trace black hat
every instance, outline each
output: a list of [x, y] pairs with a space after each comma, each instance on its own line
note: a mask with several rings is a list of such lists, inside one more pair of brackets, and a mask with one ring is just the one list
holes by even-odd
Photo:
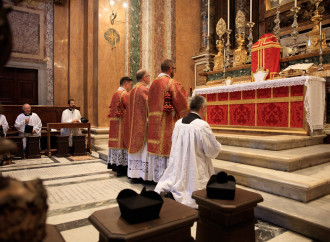
[[233, 200], [235, 196], [236, 182], [235, 178], [231, 175], [226, 175], [228, 174], [222, 171], [216, 175], [212, 175], [207, 184], [207, 196], [208, 198], [212, 198], [226, 200]]
[[153, 191], [146, 191], [146, 188], [144, 187], [139, 195], [134, 191], [130, 189], [125, 189], [120, 192], [117, 197], [117, 201], [119, 205], [121, 216], [128, 222], [133, 224], [147, 221], [158, 218], [163, 202], [162, 197], [157, 193]]

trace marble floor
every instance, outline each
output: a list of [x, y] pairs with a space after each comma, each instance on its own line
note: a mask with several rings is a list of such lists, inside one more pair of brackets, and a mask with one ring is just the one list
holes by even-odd
[[[37, 159], [15, 160], [15, 164], [0, 166], [0, 174], [3, 176], [8, 176], [25, 181], [37, 178], [41, 178], [48, 192], [48, 203], [49, 207], [48, 214], [47, 223], [56, 225], [66, 241], [71, 242], [98, 241], [98, 231], [89, 223], [88, 218], [93, 212], [102, 209], [117, 206], [116, 199], [117, 194], [123, 189], [128, 188], [140, 192], [144, 185], [148, 190], [152, 190], [155, 186], [148, 184], [139, 184], [133, 183], [126, 177], [117, 177], [112, 171], [108, 170], [104, 160], [99, 158], [99, 154], [93, 152], [90, 156], [86, 156], [77, 160], [75, 157], [61, 158], [54, 156], [50, 158], [44, 157]], [[256, 235], [256, 241], [260, 242], [265, 241], [299, 241], [303, 242], [312, 240], [282, 228], [267, 223], [259, 220], [255, 227]], [[195, 237], [196, 233], [196, 222], [192, 228], [192, 236]]]

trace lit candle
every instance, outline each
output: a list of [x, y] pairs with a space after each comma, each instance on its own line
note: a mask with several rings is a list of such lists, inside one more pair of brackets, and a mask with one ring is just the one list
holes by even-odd
[[294, 7], [297, 7], [297, 0], [295, 0], [294, 3]]
[[210, 0], [208, 0], [208, 36], [210, 36]]
[[252, 22], [252, 0], [250, 0], [250, 22]]
[[228, 7], [228, 11], [227, 24], [228, 25], [227, 29], [231, 28], [230, 27], [230, 0], [228, 0], [228, 5], [227, 3]]

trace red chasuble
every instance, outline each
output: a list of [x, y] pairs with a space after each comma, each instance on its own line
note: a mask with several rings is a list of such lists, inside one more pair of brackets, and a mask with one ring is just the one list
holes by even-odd
[[[174, 126], [177, 120], [187, 115], [189, 111], [187, 101], [188, 94], [187, 93], [182, 86], [173, 79], [171, 79], [167, 76], [162, 76], [153, 81], [149, 91], [149, 99], [148, 104], [149, 108], [148, 125], [149, 123], [148, 134], [148, 152], [154, 154], [164, 156], [169, 156], [171, 148], [171, 139]], [[169, 111], [172, 107], [173, 111]]]
[[144, 83], [138, 82], [131, 91], [129, 95], [129, 103], [127, 113], [128, 123], [128, 127], [125, 131], [125, 140], [130, 141], [127, 143], [128, 147], [128, 152], [130, 154], [139, 152], [143, 147], [146, 138], [146, 134], [148, 111], [148, 99], [149, 91]]
[[113, 95], [112, 100], [110, 106], [110, 112], [109, 116], [110, 120], [109, 135], [109, 148], [122, 149], [127, 149], [127, 147], [124, 140], [124, 132], [125, 122], [127, 122], [126, 117], [126, 109], [128, 102], [129, 93], [123, 90], [119, 90]]
[[264, 68], [264, 70], [268, 69], [269, 73], [266, 79], [273, 79], [274, 75], [278, 74], [280, 71], [280, 57], [281, 47], [277, 40], [275, 34], [265, 34], [252, 46], [251, 53], [251, 72], [255, 73], [260, 68]]

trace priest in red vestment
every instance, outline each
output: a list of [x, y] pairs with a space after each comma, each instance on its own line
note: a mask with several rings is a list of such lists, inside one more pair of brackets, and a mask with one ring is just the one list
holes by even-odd
[[145, 70], [139, 70], [136, 74], [137, 83], [132, 90], [129, 95], [129, 101], [127, 113], [128, 121], [129, 128], [127, 128], [126, 140], [129, 140], [128, 144], [128, 165], [127, 176], [134, 179], [141, 178], [144, 180], [148, 180], [152, 181], [152, 172], [148, 172], [148, 164], [147, 141], [147, 128], [148, 106], [148, 102], [149, 90], [147, 86], [150, 82], [150, 77], [149, 73]]
[[153, 174], [153, 181], [158, 182], [166, 168], [171, 148], [171, 139], [174, 126], [177, 120], [187, 115], [189, 111], [187, 100], [188, 96], [182, 85], [180, 85], [177, 81], [173, 79], [174, 75], [175, 65], [171, 60], [166, 59], [161, 65], [161, 69], [162, 73], [153, 81], [150, 87], [148, 104], [149, 108], [148, 123], [149, 124], [148, 135], [149, 170], [152, 170]]
[[124, 139], [124, 134], [125, 124], [127, 121], [126, 110], [128, 103], [129, 92], [132, 88], [132, 79], [126, 76], [121, 78], [120, 82], [120, 86], [113, 96], [110, 106], [110, 112], [108, 117], [110, 118], [109, 135], [109, 153], [107, 162], [108, 164], [108, 169], [113, 169], [111, 170], [116, 171], [118, 176], [127, 174], [127, 146]]

